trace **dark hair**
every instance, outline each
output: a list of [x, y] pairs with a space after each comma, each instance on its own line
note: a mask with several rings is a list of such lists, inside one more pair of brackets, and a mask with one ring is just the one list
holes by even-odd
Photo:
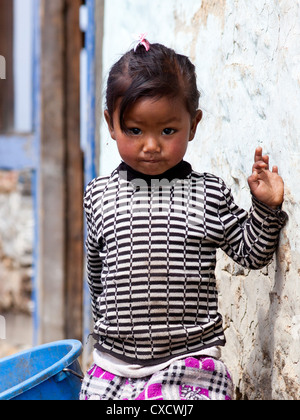
[[174, 98], [180, 96], [184, 99], [188, 111], [193, 119], [196, 115], [199, 105], [200, 94], [197, 87], [195, 66], [191, 62], [188, 57], [178, 54], [173, 50], [166, 47], [160, 44], [152, 44], [148, 53], [143, 45], [138, 46], [137, 50], [132, 50], [126, 53], [111, 69], [107, 83], [106, 100], [106, 106], [112, 123], [113, 121], [113, 114], [115, 110], [118, 99], [122, 98], [120, 106], [120, 125], [123, 131], [127, 131], [124, 122], [124, 116], [126, 111], [139, 99], [143, 97], [154, 98], [160, 98], [166, 96]]

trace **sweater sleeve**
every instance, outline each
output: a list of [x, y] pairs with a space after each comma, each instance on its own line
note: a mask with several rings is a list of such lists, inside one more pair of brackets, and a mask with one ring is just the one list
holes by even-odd
[[280, 232], [286, 223], [288, 218], [287, 214], [281, 210], [273, 210], [252, 196], [252, 207], [249, 214], [237, 206], [234, 202], [231, 192], [223, 183], [221, 188], [223, 197], [224, 197], [219, 206], [219, 219], [222, 226], [223, 233], [223, 240], [220, 246], [223, 250], [229, 256], [236, 262], [246, 268], [258, 270], [268, 265], [271, 261], [278, 245]]
[[101, 247], [97, 239], [97, 234], [96, 227], [94, 221], [92, 205], [92, 195], [93, 181], [87, 188], [84, 198], [84, 206], [86, 218], [87, 234], [86, 240], [87, 276], [88, 283], [91, 294], [91, 300], [93, 316], [95, 322], [99, 319], [100, 315], [99, 312], [100, 310], [98, 302], [102, 292], [103, 288], [101, 281], [102, 263], [100, 256]]

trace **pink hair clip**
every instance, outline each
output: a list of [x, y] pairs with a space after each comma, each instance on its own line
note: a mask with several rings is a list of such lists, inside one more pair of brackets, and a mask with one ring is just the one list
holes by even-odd
[[148, 53], [149, 49], [150, 51], [150, 44], [148, 40], [146, 38], [147, 34], [146, 33], [138, 36], [138, 40], [134, 48], [134, 52], [136, 52], [138, 47], [141, 45], [143, 45]]

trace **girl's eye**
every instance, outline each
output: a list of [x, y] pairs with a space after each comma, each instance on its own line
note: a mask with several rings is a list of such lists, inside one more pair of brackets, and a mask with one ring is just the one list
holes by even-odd
[[173, 135], [176, 131], [176, 130], [169, 128], [165, 128], [167, 129], [164, 129], [162, 134], [168, 136]]
[[140, 129], [136, 128], [131, 128], [127, 131], [129, 131], [129, 133], [136, 136], [141, 134], [142, 132]]

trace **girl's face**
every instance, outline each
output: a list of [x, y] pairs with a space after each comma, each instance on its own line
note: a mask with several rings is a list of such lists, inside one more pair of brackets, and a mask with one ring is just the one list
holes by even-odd
[[125, 114], [125, 125], [127, 128], [126, 132], [121, 130], [119, 118], [119, 108], [120, 100], [114, 113], [112, 122], [107, 110], [105, 116], [109, 129], [112, 138], [117, 141], [119, 152], [123, 161], [135, 170], [147, 175], [160, 175], [172, 168], [182, 161], [186, 153], [189, 141], [193, 141], [197, 127], [202, 118], [202, 111], [198, 111], [197, 115], [193, 121], [183, 102], [180, 98], [173, 99], [166, 97], [158, 99], [148, 98], [143, 98], [137, 101]]

